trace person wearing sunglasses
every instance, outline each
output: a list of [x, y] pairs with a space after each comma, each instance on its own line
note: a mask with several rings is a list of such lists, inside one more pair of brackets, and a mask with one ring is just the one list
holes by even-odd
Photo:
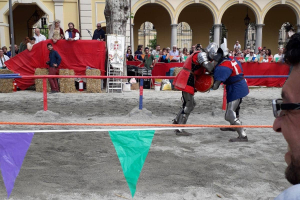
[[274, 131], [282, 133], [284, 137], [288, 144], [288, 151], [285, 155], [285, 160], [288, 165], [285, 172], [285, 177], [290, 183], [294, 185], [283, 192], [274, 200], [288, 199], [291, 200], [300, 199], [300, 78], [300, 35], [298, 32], [292, 36], [290, 40], [286, 46], [286, 50], [284, 59], [286, 63], [294, 66], [290, 75], [282, 89], [282, 99], [273, 100], [272, 104], [275, 120], [273, 126]]

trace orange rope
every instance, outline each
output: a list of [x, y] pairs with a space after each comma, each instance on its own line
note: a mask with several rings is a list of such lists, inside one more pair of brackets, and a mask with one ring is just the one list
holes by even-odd
[[221, 127], [228, 128], [238, 128], [242, 127], [247, 128], [272, 128], [272, 126], [268, 125], [244, 125], [240, 126], [236, 125], [202, 125], [182, 124], [130, 124], [110, 123], [53, 123], [45, 122], [47, 123], [39, 122], [0, 122], [0, 125], [26, 125], [47, 126], [108, 126], [112, 127], [116, 126], [131, 127], [184, 127], [211, 128], [223, 128]]

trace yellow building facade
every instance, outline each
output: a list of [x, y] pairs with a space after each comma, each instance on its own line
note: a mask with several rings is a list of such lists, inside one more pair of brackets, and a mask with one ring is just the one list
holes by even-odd
[[[256, 49], [260, 46], [265, 46], [271, 49], [273, 54], [276, 53], [279, 46], [284, 44], [285, 38], [282, 27], [284, 23], [289, 23], [293, 25], [296, 31], [300, 32], [300, 22], [299, 18], [300, 10], [300, 0], [131, 0], [131, 11], [133, 18], [128, 22], [127, 31], [127, 44], [132, 46], [135, 50], [142, 40], [145, 47], [152, 41], [146, 41], [146, 38], [154, 39], [153, 33], [158, 43], [163, 47], [170, 47], [177, 44], [180, 48], [186, 47], [190, 48], [192, 44], [200, 43], [204, 47], [211, 41], [218, 43], [225, 36], [228, 40], [228, 48], [233, 50], [233, 46], [238, 39], [243, 49], [249, 46]], [[67, 24], [72, 21], [75, 25], [75, 28], [79, 29], [82, 35], [82, 39], [91, 39], [87, 29], [93, 33], [97, 23], [101, 23], [104, 28], [106, 26], [104, 12], [105, 4], [105, 0], [12, 0], [13, 4], [13, 14], [14, 32], [16, 44], [20, 44], [24, 37], [32, 35], [32, 31], [39, 19], [46, 15], [46, 25], [57, 19], [61, 20], [61, 24], [64, 31], [68, 28]], [[10, 45], [9, 17], [8, 0], [0, 0], [0, 46]], [[245, 25], [245, 17], [248, 15], [251, 27]], [[146, 36], [148, 32], [152, 34], [151, 38]]]

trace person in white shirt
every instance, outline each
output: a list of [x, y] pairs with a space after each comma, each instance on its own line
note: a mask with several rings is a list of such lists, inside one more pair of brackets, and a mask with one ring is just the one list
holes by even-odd
[[74, 27], [74, 23], [70, 22], [68, 25], [69, 29], [67, 31], [66, 29], [65, 35], [65, 39], [69, 41], [79, 40], [80, 38], [80, 32], [76, 29]]
[[0, 69], [6, 69], [6, 67], [5, 63], [8, 59], [9, 61], [9, 57], [5, 55], [4, 54], [3, 50], [1, 48], [0, 50]]
[[279, 54], [275, 54], [274, 57], [274, 61], [277, 62], [281, 62], [283, 60], [284, 56], [283, 52], [283, 48], [279, 48], [278, 53]]
[[236, 44], [234, 45], [234, 49], [237, 49], [237, 47], [239, 51], [241, 48], [241, 44], [240, 46], [239, 41], [236, 41]]
[[174, 57], [172, 58], [171, 62], [180, 62], [180, 55], [178, 49], [177, 51], [177, 47], [178, 46], [174, 45], [172, 51], [169, 52], [169, 55]]
[[36, 28], [35, 31], [35, 35], [34, 36], [36, 40], [35, 39], [35, 44], [39, 43], [39, 42], [47, 40], [46, 39], [46, 37], [40, 33], [40, 29], [38, 28]]
[[254, 50], [250, 50], [250, 53], [246, 55], [245, 59], [247, 63], [248, 62], [254, 62], [255, 58], [256, 58], [256, 54], [254, 54]]
[[156, 49], [152, 51], [152, 54], [157, 61], [158, 62], [160, 51], [160, 46], [158, 43], [156, 46]]

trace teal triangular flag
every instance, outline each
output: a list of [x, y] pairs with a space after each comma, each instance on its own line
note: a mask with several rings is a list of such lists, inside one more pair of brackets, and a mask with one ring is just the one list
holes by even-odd
[[136, 131], [109, 131], [110, 136], [113, 143], [116, 151], [123, 170], [124, 175], [128, 184], [130, 190], [133, 198], [136, 190], [136, 185], [143, 167], [145, 161], [152, 142], [153, 137], [155, 132], [154, 130], [138, 130]]

